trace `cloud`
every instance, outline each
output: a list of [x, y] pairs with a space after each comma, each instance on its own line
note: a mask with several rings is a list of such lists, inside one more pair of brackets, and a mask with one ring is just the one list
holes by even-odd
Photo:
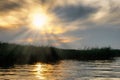
[[96, 7], [97, 8], [97, 12], [93, 13], [89, 18], [89, 22], [90, 21], [94, 23], [101, 24], [107, 24], [105, 23], [110, 24], [112, 24], [110, 25], [115, 24], [120, 24], [119, 20], [120, 22], [120, 19], [118, 18], [120, 15], [120, 1], [116, 0], [108, 0], [102, 1], [104, 0], [98, 1], [100, 0], [94, 0], [98, 3], [93, 6], [91, 5], [89, 6]]
[[29, 38], [25, 39], [20, 39], [13, 42], [20, 43], [26, 43], [31, 44], [33, 42], [33, 38]]
[[84, 20], [84, 23], [87, 23], [90, 22], [88, 23], [105, 24], [107, 23], [112, 24], [110, 23], [115, 24], [120, 24], [119, 20], [120, 22], [120, 19], [118, 18], [120, 15], [120, 1], [116, 0], [91, 0], [93, 1], [89, 0], [70, 0], [72, 1], [68, 0], [56, 0], [56, 5], [54, 6], [57, 6], [53, 9], [55, 9], [55, 12], [60, 19], [64, 21], [74, 21], [74, 22], [78, 19], [82, 18], [83, 19], [79, 20], [79, 22], [81, 21], [83, 22]]
[[[42, 6], [46, 7], [46, 9], [57, 17], [56, 20], [59, 20], [58, 24], [62, 24], [63, 26], [67, 27], [66, 24], [70, 26], [74, 26], [75, 27], [75, 25], [70, 23], [76, 23], [78, 24], [76, 26], [80, 26], [78, 25], [79, 23], [81, 27], [81, 24], [95, 23], [100, 24], [110, 23], [115, 24], [120, 24], [119, 20], [120, 12], [119, 13], [120, 7], [120, 1], [112, 0], [104, 0], [106, 1], [100, 0], [70, 0], [72, 1], [68, 0], [1, 0], [0, 3], [0, 10], [1, 8], [0, 16], [1, 14], [0, 19], [1, 23], [0, 26], [5, 27], [9, 25], [14, 26], [12, 25], [18, 26], [22, 24], [26, 24], [26, 19], [28, 14], [30, 10], [29, 9], [34, 7], [36, 6], [40, 7]], [[4, 14], [7, 10], [8, 15], [7, 16]], [[31, 6], [32, 4], [33, 6], [33, 7]], [[9, 18], [10, 17], [12, 18]]]
[[55, 8], [55, 12], [57, 15], [61, 20], [69, 22], [74, 21], [81, 18], [83, 19], [86, 18], [91, 14], [97, 10], [95, 9], [90, 7], [80, 6], [82, 5], [78, 6], [73, 6], [59, 7]]
[[22, 4], [23, 0], [21, 0], [21, 3], [20, 0], [1, 0], [0, 3], [0, 30], [2, 28], [7, 29], [12, 28], [16, 28], [22, 26], [24, 23], [25, 25], [25, 20], [24, 20], [27, 16], [26, 17], [27, 13], [27, 10], [22, 6], [25, 4]]
[[[13, 41], [27, 41], [32, 43], [36, 45], [39, 43], [40, 44], [46, 44], [44, 45], [50, 44], [58, 46], [58, 44], [68, 44], [72, 45], [74, 47], [78, 47], [86, 45], [93, 45], [99, 43], [99, 46], [100, 45], [105, 42], [107, 43], [107, 38], [108, 39], [110, 39], [112, 45], [112, 40], [116, 41], [115, 40], [114, 36], [116, 35], [118, 37], [119, 31], [116, 31], [116, 29], [119, 30], [120, 28], [120, 2], [119, 0], [0, 0], [0, 41], [7, 41], [5, 42]], [[41, 8], [45, 10], [48, 14], [52, 15], [51, 18], [55, 19], [49, 24], [48, 25], [46, 30], [40, 31], [34, 31], [29, 28], [28, 27], [30, 23], [28, 20], [28, 16], [33, 13], [31, 12], [39, 8]], [[101, 36], [101, 40], [103, 40], [103, 42], [97, 42], [99, 37], [99, 33], [100, 34], [104, 36], [103, 39]], [[103, 35], [107, 33], [105, 32], [107, 32], [112, 35]], [[95, 31], [99, 31], [100, 29], [100, 32], [98, 33]], [[113, 40], [111, 36], [113, 36]], [[114, 45], [115, 46], [119, 44]], [[119, 40], [118, 38], [116, 39]]]
[[12, 0], [0, 0], [0, 11], [4, 11], [4, 12], [17, 9], [21, 7], [20, 3], [16, 2], [15, 2]]

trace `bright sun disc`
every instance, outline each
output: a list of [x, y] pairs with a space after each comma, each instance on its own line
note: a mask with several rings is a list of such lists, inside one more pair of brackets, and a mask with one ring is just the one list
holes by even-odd
[[48, 22], [48, 18], [47, 15], [43, 14], [37, 14], [39, 13], [35, 14], [31, 17], [33, 17], [32, 25], [37, 29], [40, 29], [45, 26]]
[[42, 29], [47, 25], [48, 25], [48, 24], [50, 21], [50, 16], [45, 12], [41, 10], [36, 10], [32, 12], [29, 16], [29, 24], [30, 28], [37, 30], [41, 30]]

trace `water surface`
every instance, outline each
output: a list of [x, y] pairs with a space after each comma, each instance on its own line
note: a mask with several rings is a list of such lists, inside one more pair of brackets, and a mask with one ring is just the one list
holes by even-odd
[[100, 61], [86, 61], [88, 62], [79, 61], [65, 60], [60, 62], [60, 63], [52, 65], [48, 64], [38, 63], [34, 65], [16, 65], [12, 68], [6, 68], [8, 69], [0, 68], [0, 80], [120, 80], [120, 58], [116, 58], [116, 60], [114, 61], [104, 61], [106, 60]]

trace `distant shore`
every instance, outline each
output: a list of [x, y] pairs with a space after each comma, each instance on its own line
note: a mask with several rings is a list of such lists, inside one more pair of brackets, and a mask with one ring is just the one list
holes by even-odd
[[4, 43], [0, 42], [0, 66], [4, 66], [18, 64], [33, 64], [38, 62], [49, 63], [55, 63], [61, 60], [81, 60], [85, 61], [92, 60], [111, 60], [115, 58], [116, 57], [120, 57], [120, 50], [118, 49], [113, 49], [109, 47], [99, 48], [94, 48], [81, 50], [67, 49], [60, 49], [53, 47], [46, 47], [48, 46], [44, 47], [39, 47], [28, 45], [20, 45], [16, 44]]

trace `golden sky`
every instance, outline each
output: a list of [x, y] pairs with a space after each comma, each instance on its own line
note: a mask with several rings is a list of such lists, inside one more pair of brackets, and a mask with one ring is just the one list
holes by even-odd
[[0, 41], [24, 44], [43, 45], [49, 45], [66, 48], [64, 47], [68, 46], [71, 48], [81, 48], [87, 46], [93, 47], [96, 46], [111, 46], [115, 48], [120, 48], [119, 44], [120, 36], [119, 37], [120, 29], [120, 1], [118, 0], [0, 0]]

